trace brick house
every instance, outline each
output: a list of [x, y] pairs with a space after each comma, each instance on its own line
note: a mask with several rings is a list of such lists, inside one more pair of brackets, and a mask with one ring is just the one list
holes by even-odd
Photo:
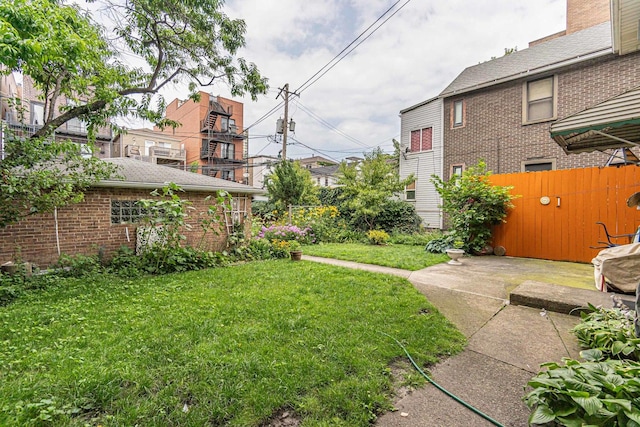
[[[502, 57], [468, 67], [437, 96], [443, 103], [442, 129], [443, 133], [443, 153], [442, 176], [446, 179], [483, 159], [490, 170], [497, 174], [603, 166], [610, 160], [611, 153], [593, 151], [567, 156], [560, 145], [551, 138], [550, 129], [552, 124], [640, 86], [640, 51], [621, 55], [613, 49], [609, 2], [605, 0], [567, 0], [567, 30], [530, 43], [529, 47]], [[430, 190], [421, 179], [416, 184], [416, 196]], [[414, 123], [415, 128], [421, 127], [422, 123]]]
[[243, 223], [251, 210], [251, 195], [262, 194], [263, 190], [241, 184], [128, 158], [113, 158], [104, 160], [119, 166], [121, 177], [100, 182], [86, 192], [84, 202], [58, 209], [57, 212], [33, 215], [16, 224], [0, 229], [0, 264], [19, 258], [25, 261], [33, 262], [43, 268], [57, 261], [60, 254], [91, 254], [102, 253], [107, 258], [123, 245], [135, 249], [137, 225], [135, 219], [139, 212], [135, 204], [136, 200], [153, 198], [149, 194], [152, 190], [161, 188], [168, 182], [173, 182], [181, 186], [186, 192], [180, 197], [190, 201], [194, 210], [189, 213], [188, 221], [192, 226], [192, 230], [183, 230], [187, 237], [186, 244], [196, 247], [200, 244], [202, 231], [198, 223], [200, 213], [206, 212], [211, 202], [204, 199], [219, 190], [225, 190], [233, 196], [232, 210], [220, 212], [226, 217], [219, 236], [209, 234], [204, 244], [205, 249], [218, 250], [224, 248], [229, 229], [234, 222]]
[[209, 176], [242, 183], [248, 183], [246, 158], [248, 157], [247, 145], [243, 135], [243, 104], [233, 100], [200, 92], [200, 101], [175, 99], [167, 105], [165, 117], [178, 122], [182, 125], [176, 128], [155, 129], [156, 131], [179, 138], [186, 152], [186, 161], [187, 167], [197, 167], [199, 172]]

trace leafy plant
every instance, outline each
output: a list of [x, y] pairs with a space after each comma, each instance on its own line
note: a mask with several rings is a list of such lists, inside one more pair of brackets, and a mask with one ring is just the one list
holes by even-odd
[[533, 410], [529, 419], [530, 424], [548, 424], [572, 427], [589, 426], [614, 427], [637, 427], [640, 423], [640, 379], [640, 366], [639, 362], [612, 360], [581, 363], [574, 360], [566, 359], [563, 366], [554, 362], [541, 365], [546, 369], [527, 383], [533, 390], [525, 396], [524, 400], [528, 407]]
[[389, 238], [389, 234], [382, 230], [369, 230], [371, 231], [367, 232], [367, 237], [370, 243], [374, 245], [382, 245], [386, 244]]
[[103, 268], [97, 255], [85, 255], [79, 254], [71, 256], [72, 255], [62, 254], [53, 268], [56, 269], [56, 274], [63, 277], [86, 277], [100, 272]]
[[583, 348], [600, 350], [603, 357], [640, 360], [640, 338], [635, 337], [634, 324], [634, 312], [617, 308], [598, 308], [589, 303], [589, 312], [581, 312], [582, 321], [571, 330]]
[[348, 164], [344, 162], [340, 165], [340, 177], [338, 183], [344, 186], [339, 196], [345, 205], [354, 211], [357, 217], [361, 218], [369, 231], [379, 227], [378, 218], [383, 211], [382, 207], [386, 201], [396, 193], [402, 190], [406, 185], [414, 180], [413, 175], [401, 180], [395, 167], [387, 161], [389, 157], [379, 147], [369, 153], [365, 153], [365, 160], [357, 164]]
[[288, 209], [288, 205], [304, 205], [317, 204], [317, 188], [313, 182], [309, 171], [302, 168], [298, 162], [288, 161], [285, 160], [278, 163], [273, 168], [272, 173], [265, 177], [265, 187], [269, 194], [269, 200], [281, 213], [285, 213]]
[[307, 227], [302, 229], [294, 225], [272, 225], [268, 227], [263, 226], [260, 232], [258, 233], [257, 238], [265, 238], [269, 240], [282, 240], [287, 241], [296, 240], [303, 243], [315, 243], [315, 237], [313, 234], [311, 229]]
[[462, 240], [464, 244], [463, 249], [470, 253], [482, 251], [491, 239], [491, 226], [504, 221], [509, 209], [513, 207], [511, 200], [515, 197], [510, 194], [511, 187], [493, 186], [489, 180], [491, 173], [487, 171], [485, 162], [481, 161], [476, 165], [465, 170], [461, 176], [453, 175], [449, 181], [445, 181], [437, 175], [433, 175], [431, 180], [443, 201], [441, 207], [447, 215], [451, 230], [455, 236], [455, 240]]
[[432, 253], [445, 253], [447, 249], [452, 248], [456, 239], [454, 235], [446, 235], [434, 239], [428, 242], [425, 246], [425, 251]]

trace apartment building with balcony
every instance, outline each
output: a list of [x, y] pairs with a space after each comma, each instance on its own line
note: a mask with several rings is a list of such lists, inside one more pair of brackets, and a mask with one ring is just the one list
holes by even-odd
[[209, 176], [242, 183], [247, 183], [247, 145], [242, 133], [243, 125], [243, 104], [233, 100], [200, 92], [200, 101], [174, 99], [167, 107], [165, 117], [178, 122], [182, 125], [174, 129], [170, 128], [162, 130], [164, 134], [172, 136], [178, 139], [184, 148], [187, 168]]
[[139, 129], [129, 129], [124, 133], [115, 138], [113, 146], [113, 157], [128, 157], [160, 165], [169, 166], [183, 170], [187, 169], [186, 156], [186, 151], [183, 144], [179, 138], [168, 135], [164, 133], [145, 128]]
[[[0, 151], [3, 150], [5, 139], [13, 137], [29, 137], [44, 125], [45, 103], [42, 94], [34, 85], [32, 79], [26, 75], [22, 79], [22, 84], [18, 84], [13, 74], [0, 76], [0, 107], [2, 126], [0, 136]], [[70, 140], [84, 147], [88, 145], [87, 130], [87, 124], [78, 118], [74, 118], [65, 123], [55, 130], [54, 135], [55, 140]], [[112, 157], [111, 150], [112, 131], [110, 127], [106, 126], [97, 129], [95, 144], [96, 149], [92, 154], [100, 158]], [[60, 115], [62, 107], [73, 105], [73, 101], [67, 99], [63, 96], [59, 96], [54, 106], [54, 117]], [[88, 149], [85, 154], [92, 155]]]

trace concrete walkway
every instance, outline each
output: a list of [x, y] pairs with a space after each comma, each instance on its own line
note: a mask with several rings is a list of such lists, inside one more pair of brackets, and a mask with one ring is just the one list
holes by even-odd
[[[541, 362], [561, 361], [563, 357], [578, 358], [580, 349], [570, 330], [580, 319], [564, 313], [590, 302], [596, 305], [611, 305], [611, 297], [595, 290], [592, 265], [506, 257], [465, 257], [460, 266], [441, 264], [413, 272], [397, 269], [308, 256], [303, 256], [304, 260], [326, 263], [405, 277], [461, 331], [468, 337], [468, 346], [463, 352], [440, 363], [430, 369], [430, 374], [435, 382], [504, 426], [527, 426], [529, 411], [521, 399], [525, 392], [526, 383], [538, 372]], [[383, 414], [375, 424], [380, 427], [428, 426], [432, 427], [479, 426], [495, 425], [461, 405], [430, 384], [404, 397], [395, 403], [396, 411]], [[590, 287], [594, 290], [579, 289], [575, 286]], [[510, 299], [515, 303], [527, 305], [510, 305]], [[557, 309], [563, 313], [551, 311]]]

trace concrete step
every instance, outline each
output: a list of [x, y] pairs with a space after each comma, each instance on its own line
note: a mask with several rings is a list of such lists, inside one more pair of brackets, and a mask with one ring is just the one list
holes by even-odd
[[513, 290], [508, 297], [511, 305], [519, 305], [542, 309], [549, 311], [579, 316], [581, 309], [588, 307], [588, 302], [595, 306], [609, 307], [613, 307], [612, 298], [613, 295], [618, 295], [628, 307], [633, 308], [634, 304], [634, 296], [601, 292], [597, 290], [590, 290], [570, 287], [528, 280], [524, 282]]

